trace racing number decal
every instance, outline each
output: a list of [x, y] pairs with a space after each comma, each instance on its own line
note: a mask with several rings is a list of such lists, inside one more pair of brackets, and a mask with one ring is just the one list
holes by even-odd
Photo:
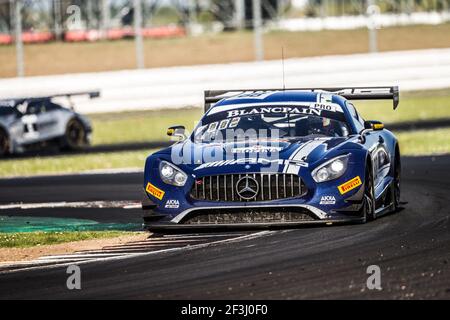
[[164, 197], [165, 192], [162, 190], [158, 188], [149, 182], [148, 183], [146, 187], [146, 192], [160, 200]]
[[37, 130], [37, 116], [35, 115], [24, 115], [21, 120], [24, 126], [24, 135], [28, 138], [34, 138], [38, 136], [40, 134]]
[[338, 189], [341, 194], [342, 195], [356, 188], [362, 184], [361, 180], [359, 176], [356, 177], [338, 186]]

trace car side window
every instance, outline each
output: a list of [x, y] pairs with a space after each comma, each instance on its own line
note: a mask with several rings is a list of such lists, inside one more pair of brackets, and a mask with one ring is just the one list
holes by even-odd
[[46, 101], [43, 105], [44, 105], [45, 111], [46, 112], [57, 110], [61, 108], [60, 106], [50, 101]]
[[347, 107], [352, 117], [355, 121], [354, 122], [356, 126], [358, 132], [364, 129], [364, 120], [360, 117], [353, 104], [347, 102]]
[[42, 100], [44, 101], [36, 101], [29, 103], [27, 107], [26, 114], [35, 114], [35, 115], [52, 111], [60, 109], [60, 106], [52, 102], [47, 100]]
[[44, 111], [43, 110], [44, 106], [43, 107], [43, 102], [33, 102], [29, 104], [28, 105], [26, 110], [26, 114], [29, 115], [35, 115], [39, 114]]

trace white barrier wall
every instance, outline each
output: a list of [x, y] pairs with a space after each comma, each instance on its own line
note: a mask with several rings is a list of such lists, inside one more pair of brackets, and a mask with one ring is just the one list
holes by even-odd
[[[207, 89], [282, 88], [282, 63], [278, 60], [272, 61], [164, 68], [83, 74], [74, 74], [51, 76], [4, 79], [0, 81], [0, 99], [37, 95], [46, 95], [55, 93], [101, 89], [102, 98], [90, 100], [84, 98], [75, 100], [78, 111], [85, 113], [112, 112], [148, 109], [173, 108], [203, 105], [203, 91]], [[347, 86], [400, 85], [400, 90], [436, 89], [450, 87], [450, 49], [433, 49], [427, 50], [393, 52], [372, 54], [363, 54], [291, 59], [285, 60], [285, 73], [286, 87]]]
[[273, 29], [277, 29], [291, 31], [309, 31], [332, 30], [345, 30], [361, 28], [367, 28], [371, 23], [380, 28], [384, 28], [396, 26], [417, 25], [438, 25], [450, 21], [450, 12], [419, 12], [396, 14], [389, 13], [381, 14], [376, 14], [370, 17], [366, 15], [350, 16], [351, 15], [305, 18], [283, 19], [273, 25]]

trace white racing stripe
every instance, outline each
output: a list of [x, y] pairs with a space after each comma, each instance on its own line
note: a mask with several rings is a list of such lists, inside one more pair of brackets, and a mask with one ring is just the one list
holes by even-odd
[[314, 140], [309, 143], [303, 148], [296, 153], [292, 159], [292, 160], [297, 161], [301, 161], [317, 148], [317, 147], [323, 143], [323, 140]]
[[115, 208], [132, 209], [136, 209], [141, 208], [141, 203], [134, 201], [82, 201], [78, 202], [57, 202], [35, 203], [15, 203], [0, 205], [0, 210], [22, 209], [23, 210], [31, 209], [50, 208]]
[[[303, 161], [302, 159], [306, 157], [312, 152], [320, 145], [325, 141], [322, 139], [320, 140], [311, 140], [303, 144], [295, 151], [293, 153], [290, 157], [289, 160], [296, 161]], [[296, 164], [290, 164], [286, 165], [283, 171], [285, 173], [292, 174], [296, 174], [298, 175], [300, 168], [300, 166]]]
[[308, 141], [303, 144], [302, 144], [293, 152], [289, 158], [289, 160], [291, 160], [305, 147], [310, 143], [313, 141]]

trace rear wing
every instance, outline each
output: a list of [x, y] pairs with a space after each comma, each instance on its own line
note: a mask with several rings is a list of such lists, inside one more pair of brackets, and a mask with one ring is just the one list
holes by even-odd
[[216, 103], [225, 98], [237, 96], [244, 93], [277, 91], [297, 91], [320, 92], [324, 92], [339, 95], [349, 100], [393, 100], [393, 107], [394, 111], [398, 107], [399, 101], [399, 90], [398, 86], [381, 86], [379, 87], [334, 87], [312, 88], [302, 88], [280, 89], [253, 89], [231, 90], [209, 90], [204, 92], [204, 102], [205, 104], [204, 111], [207, 112], [212, 104]]
[[99, 98], [100, 96], [100, 91], [87, 91], [85, 92], [80, 92], [66, 93], [56, 94], [48, 97], [48, 98], [65, 97], [69, 98], [73, 96], [82, 96], [87, 95], [90, 99]]
[[22, 104], [26, 102], [31, 102], [49, 100], [56, 98], [65, 97], [69, 99], [74, 96], [87, 96], [91, 99], [100, 97], [100, 91], [88, 91], [84, 92], [79, 92], [61, 93], [45, 96], [40, 96], [24, 97], [14, 98], [0, 99], [0, 106], [6, 106], [15, 107]]

